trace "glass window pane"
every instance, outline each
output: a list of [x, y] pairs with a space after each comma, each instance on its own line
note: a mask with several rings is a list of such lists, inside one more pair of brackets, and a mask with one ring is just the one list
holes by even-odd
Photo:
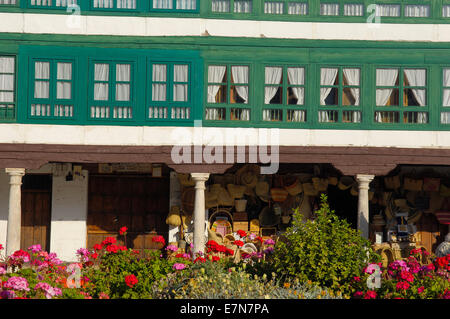
[[131, 65], [129, 64], [117, 64], [116, 67], [116, 81], [123, 82], [130, 82], [130, 75]]
[[212, 0], [212, 8], [211, 6], [212, 12], [230, 12], [230, 0]]
[[330, 3], [326, 4], [321, 4], [320, 9], [320, 14], [323, 15], [334, 16], [338, 16], [339, 14], [339, 4], [333, 3]]
[[156, 9], [172, 9], [173, 7], [173, 0], [153, 0], [153, 8]]
[[174, 65], [174, 82], [188, 82], [188, 65]]
[[116, 101], [130, 101], [130, 85], [128, 84], [123, 83], [119, 83], [117, 84], [116, 85]]
[[35, 87], [34, 94], [34, 98], [38, 98], [47, 99], [49, 98], [49, 82], [47, 81], [35, 81]]
[[282, 2], [265, 2], [264, 5], [264, 13], [269, 14], [283, 14], [284, 12], [284, 3]]
[[185, 102], [188, 101], [188, 85], [184, 84], [176, 84], [175, 86], [174, 84], [173, 99], [175, 101]]
[[71, 82], [62, 82], [58, 81], [57, 84], [57, 99], [71, 99]]
[[430, 7], [427, 5], [406, 5], [405, 8], [405, 16], [408, 17], [429, 17], [430, 11]]
[[308, 13], [308, 4], [306, 3], [289, 2], [288, 5], [288, 14], [295, 15], [307, 15]]
[[154, 64], [153, 66], [152, 77], [152, 81], [155, 82], [166, 82], [167, 80], [167, 66], [163, 64]]
[[0, 102], [14, 102], [14, 93], [12, 92], [0, 92]]
[[362, 4], [344, 4], [344, 15], [347, 16], [363, 16], [364, 14], [364, 5]]
[[166, 84], [152, 84], [152, 100], [155, 101], [166, 101]]
[[49, 79], [50, 77], [50, 63], [48, 62], [35, 62], [35, 79]]
[[12, 74], [0, 74], [0, 90], [11, 91], [14, 89], [14, 75]]
[[14, 58], [8, 57], [0, 57], [0, 73], [14, 73], [15, 66], [14, 68], [15, 61]]
[[404, 72], [404, 85], [407, 86], [417, 86], [421, 87], [426, 86], [426, 70], [424, 69], [405, 69]]
[[62, 63], [58, 62], [57, 65], [57, 79], [60, 80], [71, 80], [72, 78], [72, 63]]
[[176, 9], [181, 10], [196, 10], [196, 8], [197, 0], [177, 0], [176, 5]]
[[401, 6], [399, 5], [378, 4], [377, 4], [376, 7], [376, 16], [385, 17], [398, 17], [400, 16], [400, 12]]
[[398, 106], [399, 104], [399, 90], [397, 89], [377, 89], [376, 92], [376, 106]]
[[235, 0], [234, 3], [234, 12], [237, 13], [251, 13], [252, 11], [252, 1], [244, 0]]
[[108, 99], [109, 91], [109, 87], [108, 83], [95, 83], [94, 88], [94, 100], [105, 101], [109, 100]]
[[109, 64], [102, 64], [96, 63], [94, 67], [94, 80], [97, 81], [108, 81], [109, 79]]
[[360, 96], [359, 98], [360, 90], [357, 88], [344, 88], [343, 91], [344, 92], [343, 97], [342, 105], [349, 106], [359, 106], [359, 104]]

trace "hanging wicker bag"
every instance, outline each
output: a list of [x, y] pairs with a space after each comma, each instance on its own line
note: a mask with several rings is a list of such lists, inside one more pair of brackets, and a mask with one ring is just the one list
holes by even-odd
[[270, 190], [270, 194], [273, 201], [278, 202], [284, 202], [289, 194], [285, 189], [281, 188], [271, 188]]
[[299, 178], [298, 177], [292, 182], [294, 183], [287, 184], [285, 179], [285, 187], [284, 187], [289, 194], [289, 195], [294, 196], [298, 195], [299, 194], [303, 191], [303, 188]]
[[324, 178], [314, 177], [312, 179], [313, 184], [315, 189], [320, 192], [324, 192], [327, 191], [328, 185], [328, 178]]
[[242, 185], [227, 184], [227, 189], [230, 195], [233, 199], [240, 199], [244, 197], [245, 189], [246, 191], [246, 186]]

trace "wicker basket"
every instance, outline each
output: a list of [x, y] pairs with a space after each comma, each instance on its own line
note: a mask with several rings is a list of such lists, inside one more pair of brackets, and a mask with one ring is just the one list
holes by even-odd
[[212, 231], [217, 232], [217, 225], [215, 225], [216, 219], [219, 217], [226, 217], [228, 224], [227, 222], [226, 228], [230, 228], [225, 230], [225, 233], [222, 233], [223, 236], [232, 232], [233, 219], [231, 214], [228, 209], [218, 208], [209, 218], [209, 226]]
[[182, 206], [183, 211], [190, 215], [193, 213], [195, 204], [195, 188], [193, 187], [189, 187], [184, 190], [182, 194], [181, 200]]

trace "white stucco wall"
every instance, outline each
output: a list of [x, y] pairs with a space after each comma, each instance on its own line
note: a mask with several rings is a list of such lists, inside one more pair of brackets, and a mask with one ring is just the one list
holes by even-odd
[[65, 173], [60, 176], [53, 176], [52, 203], [52, 214], [50, 232], [50, 251], [56, 253], [61, 260], [68, 261], [76, 261], [76, 250], [80, 248], [86, 248], [87, 225], [88, 191], [88, 171], [83, 170], [83, 179], [68, 181], [65, 180]]
[[421, 41], [444, 42], [450, 41], [450, 24], [394, 24], [384, 23], [381, 17], [381, 24], [367, 23], [336, 23], [314, 22], [262, 21], [188, 18], [144, 17], [120, 16], [80, 16], [74, 17], [66, 14], [56, 15], [21, 13], [0, 13], [0, 31], [5, 32], [43, 34], [111, 35], [126, 36], [203, 36], [207, 31], [210, 36], [268, 38], [307, 39], [397, 41]]
[[[1, 169], [0, 172], [0, 243], [4, 248], [6, 247], [7, 225], [8, 215], [9, 193], [9, 178], [4, 169]], [[4, 254], [5, 250], [0, 251], [0, 256]]]

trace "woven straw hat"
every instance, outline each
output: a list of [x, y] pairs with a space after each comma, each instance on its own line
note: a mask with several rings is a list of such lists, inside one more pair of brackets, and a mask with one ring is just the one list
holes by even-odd
[[[299, 194], [303, 191], [303, 188], [299, 178], [295, 178], [294, 182], [284, 187], [289, 194], [289, 195], [294, 196], [298, 195]], [[286, 184], [286, 179], [285, 182]]]
[[181, 225], [180, 208], [179, 206], [172, 206], [168, 215], [166, 218], [166, 221], [165, 221], [167, 225], [175, 226], [179, 226]]
[[211, 186], [211, 191], [217, 194], [217, 200], [219, 205], [226, 206], [232, 206], [234, 205], [234, 201], [232, 197], [226, 189], [219, 184], [215, 184]]
[[342, 176], [339, 181], [338, 186], [339, 189], [342, 190], [346, 190], [350, 188], [355, 183], [354, 179], [350, 176]]
[[270, 201], [269, 185], [267, 182], [263, 181], [259, 181], [256, 185], [255, 188], [255, 192], [258, 197], [262, 200], [266, 202]]
[[236, 201], [235, 199], [235, 204], [236, 212], [245, 212], [247, 203], [247, 200], [243, 199], [237, 199]]
[[248, 164], [240, 168], [236, 173], [236, 180], [238, 184], [243, 185], [244, 185], [250, 188], [254, 188], [256, 185], [258, 181], [258, 176], [260, 173], [260, 169], [258, 165], [254, 164]]

